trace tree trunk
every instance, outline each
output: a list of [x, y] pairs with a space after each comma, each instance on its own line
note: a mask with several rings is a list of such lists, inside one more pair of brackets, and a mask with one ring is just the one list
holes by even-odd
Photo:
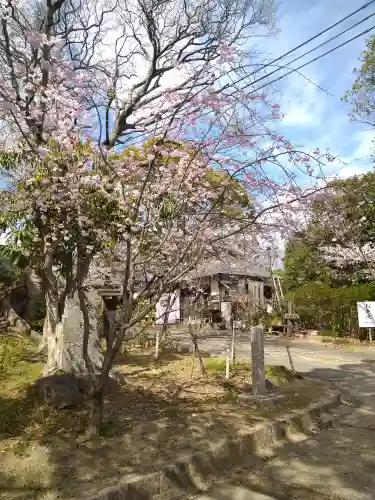
[[103, 385], [98, 387], [99, 388], [95, 388], [91, 398], [91, 408], [89, 421], [88, 426], [87, 434], [90, 438], [99, 436], [102, 428], [103, 418], [103, 411], [104, 389]]
[[197, 338], [196, 334], [193, 331], [192, 325], [189, 325], [189, 333], [192, 340], [195, 352], [197, 356], [199, 362], [201, 375], [203, 378], [207, 378], [207, 374], [202, 357], [201, 356], [198, 345]]
[[43, 335], [40, 347], [47, 349], [47, 360], [44, 369], [44, 375], [46, 376], [55, 373], [59, 370], [63, 370], [63, 348], [62, 327], [59, 316], [59, 303], [57, 293], [53, 293], [53, 291], [48, 290], [46, 293], [46, 314], [43, 327]]

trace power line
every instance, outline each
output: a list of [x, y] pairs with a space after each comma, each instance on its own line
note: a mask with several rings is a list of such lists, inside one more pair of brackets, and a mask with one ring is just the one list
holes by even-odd
[[[352, 38], [346, 41], [330, 50], [311, 60], [296, 68], [294, 68], [284, 75], [269, 82], [261, 86], [253, 91], [256, 92], [263, 88], [284, 78], [294, 72], [298, 71], [304, 67], [318, 60], [327, 55], [344, 46], [358, 38], [368, 33], [373, 30], [375, 26], [373, 26]], [[248, 85], [240, 89], [243, 90], [250, 86]]]
[[270, 62], [258, 68], [249, 74], [246, 75], [234, 83], [239, 83], [245, 79], [255, 74], [265, 68], [273, 65], [277, 62], [294, 52], [300, 48], [314, 40], [353, 16], [359, 12], [370, 6], [371, 4], [375, 3], [375, 0], [371, 0], [364, 5], [330, 26], [307, 40], [299, 45], [291, 49], [287, 52], [278, 57]]
[[[296, 68], [293, 68], [285, 74], [271, 81], [264, 84], [253, 90], [254, 93], [273, 83], [274, 83], [282, 79], [312, 63], [329, 54], [353, 41], [361, 36], [366, 34], [375, 28], [373, 25], [372, 27], [328, 51]], [[298, 60], [346, 33], [352, 29], [366, 21], [375, 15], [375, 13], [373, 13], [331, 38], [289, 62], [288, 65]], [[287, 68], [279, 67], [277, 69], [259, 78], [252, 82], [245, 85], [241, 89], [236, 88], [225, 96], [229, 97], [235, 94], [239, 91], [242, 91], [267, 78], [276, 72]], [[229, 83], [217, 92], [219, 95], [225, 87], [231, 87], [244, 79], [245, 78], [240, 79]], [[263, 68], [273, 64], [269, 63], [258, 69], [246, 76], [250, 76]], [[203, 116], [210, 114], [206, 111]], [[365, 6], [375, 2], [374, 0]], [[280, 59], [285, 56], [280, 56]]]
[[[369, 19], [375, 16], [375, 12], [374, 12], [348, 28], [311, 49], [303, 54], [288, 62], [288, 66], [289, 65], [322, 47], [327, 44], [356, 27], [363, 23]], [[281, 67], [278, 67], [278, 68], [267, 74], [257, 79], [251, 83], [253, 85], [265, 79], [274, 74], [284, 68]], [[259, 70], [272, 64], [273, 63], [268, 63], [270, 64], [265, 65], [261, 68]], [[238, 83], [243, 79], [241, 79], [233, 83], [236, 84]], [[256, 72], [254, 72], [249, 75], [250, 76]]]
[[[249, 77], [257, 73], [263, 69], [273, 65], [277, 62], [314, 40], [366, 8], [375, 3], [375, 0], [371, 0], [356, 10], [317, 34], [268, 63], [256, 69], [250, 73], [235, 81], [229, 82], [218, 90], [216, 93], [221, 93], [227, 88], [237, 84]], [[353, 41], [363, 35], [371, 31], [375, 26], [348, 40], [319, 56], [296, 68], [291, 69], [289, 72], [269, 82], [268, 82], [253, 91], [256, 92], [269, 85], [276, 82], [289, 75], [297, 71], [342, 47]], [[287, 63], [290, 64], [298, 60], [346, 33], [357, 26], [361, 24], [375, 15], [375, 12], [355, 24], [300, 56]], [[231, 96], [239, 90], [244, 90], [270, 76], [284, 68], [280, 67], [275, 70], [246, 85], [240, 89], [237, 89], [230, 93], [226, 96]], [[206, 112], [205, 115], [210, 113]], [[141, 135], [145, 133], [144, 131]]]

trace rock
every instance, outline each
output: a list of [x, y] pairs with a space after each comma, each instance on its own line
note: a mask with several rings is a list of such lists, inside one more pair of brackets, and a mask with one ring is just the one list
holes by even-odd
[[0, 329], [5, 328], [7, 328], [9, 325], [9, 321], [5, 319], [0, 319]]
[[22, 334], [26, 335], [30, 335], [30, 327], [26, 321], [18, 315], [12, 306], [10, 296], [5, 296], [0, 302], [0, 311], [2, 316], [8, 323], [8, 325], [14, 328]]
[[319, 332], [318, 330], [309, 330], [307, 333], [308, 336], [318, 336]]
[[76, 406], [78, 404], [82, 401], [83, 394], [80, 389], [80, 385], [76, 377], [72, 374], [57, 374], [52, 376], [42, 377], [36, 380], [33, 386], [35, 392], [39, 400], [60, 409]]
[[42, 340], [42, 333], [34, 330], [31, 330], [30, 335], [31, 338], [39, 342]]
[[[66, 299], [64, 311], [61, 322], [62, 334], [62, 364], [61, 368], [64, 372], [77, 374], [87, 373], [87, 369], [83, 356], [82, 348], [83, 344], [83, 317], [80, 308], [78, 293], [75, 293], [73, 297], [69, 297]], [[102, 300], [99, 294], [95, 291], [90, 290], [85, 292], [90, 324], [90, 334], [88, 342], [88, 354], [95, 374], [100, 373], [103, 358], [100, 343], [100, 334], [98, 322], [98, 318], [102, 310]]]
[[277, 385], [273, 383], [273, 382], [268, 379], [265, 379], [265, 387], [267, 391], [271, 391], [277, 388]]

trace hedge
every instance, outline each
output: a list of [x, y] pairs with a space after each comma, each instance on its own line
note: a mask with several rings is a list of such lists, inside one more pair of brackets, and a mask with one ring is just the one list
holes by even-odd
[[375, 285], [371, 284], [362, 284], [338, 288], [334, 288], [322, 283], [310, 282], [295, 290], [292, 295], [294, 299], [295, 307], [296, 312], [299, 314], [301, 327], [312, 328], [327, 332], [333, 335], [344, 335], [348, 334], [354, 337], [366, 337], [367, 333], [364, 329], [359, 329], [358, 325], [357, 308], [357, 302], [374, 300], [375, 296]]

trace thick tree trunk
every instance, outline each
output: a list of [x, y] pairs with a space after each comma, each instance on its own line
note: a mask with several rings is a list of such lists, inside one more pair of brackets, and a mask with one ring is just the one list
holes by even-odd
[[92, 395], [91, 402], [91, 408], [89, 421], [88, 426], [87, 434], [90, 438], [94, 437], [99, 436], [102, 428], [103, 416], [104, 387], [100, 387], [95, 389]]
[[41, 343], [41, 348], [47, 349], [47, 360], [44, 369], [44, 376], [55, 373], [59, 370], [63, 370], [63, 358], [64, 360], [63, 350], [62, 325], [59, 316], [59, 307], [58, 296], [50, 291], [46, 291], [46, 314], [43, 327], [43, 335]]

